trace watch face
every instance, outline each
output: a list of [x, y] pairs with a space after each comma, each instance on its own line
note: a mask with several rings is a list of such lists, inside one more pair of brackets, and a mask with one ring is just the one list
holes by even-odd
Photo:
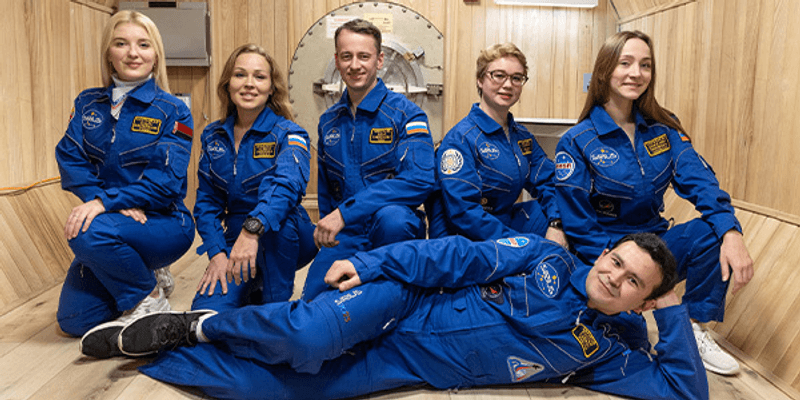
[[254, 234], [260, 234], [263, 228], [263, 224], [256, 218], [251, 217], [246, 219], [242, 227], [247, 231]]

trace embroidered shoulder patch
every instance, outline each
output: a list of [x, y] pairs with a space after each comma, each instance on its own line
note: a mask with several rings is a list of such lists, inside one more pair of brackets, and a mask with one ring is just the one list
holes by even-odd
[[682, 132], [678, 132], [680, 137], [681, 141], [688, 142], [690, 142], [691, 141], [689, 137], [685, 134]]
[[454, 149], [446, 149], [442, 155], [440, 163], [440, 168], [442, 173], [446, 175], [451, 175], [459, 172], [463, 166], [463, 156], [458, 150]]
[[661, 135], [648, 141], [644, 142], [644, 144], [649, 155], [652, 157], [662, 154], [670, 150], [670, 143], [666, 134]]
[[582, 348], [585, 358], [589, 358], [591, 356], [599, 349], [599, 345], [592, 333], [585, 325], [580, 324], [572, 330], [572, 334]]
[[390, 128], [373, 128], [370, 133], [369, 139], [369, 143], [376, 144], [388, 144], [392, 143], [393, 137], [393, 128], [389, 127]]
[[416, 121], [410, 122], [406, 125], [406, 132], [408, 136], [422, 133], [423, 134], [428, 134], [429, 132], [428, 127], [426, 123], [422, 121]]
[[567, 152], [561, 151], [556, 154], [555, 159], [555, 171], [556, 177], [559, 181], [563, 181], [567, 179], [572, 175], [575, 170], [576, 165], [574, 160]]
[[173, 130], [173, 134], [175, 134], [180, 137], [187, 140], [191, 141], [193, 137], [193, 129], [186, 125], [180, 122], [176, 121], [175, 126]]
[[512, 382], [520, 382], [530, 378], [544, 370], [543, 365], [536, 363], [514, 356], [509, 356], [507, 359], [507, 363], [511, 376]]
[[555, 297], [558, 293], [560, 288], [560, 279], [557, 270], [545, 262], [541, 262], [535, 267], [534, 274], [536, 283], [540, 290], [546, 297], [551, 298]]
[[274, 158], [275, 154], [276, 142], [269, 142], [267, 143], [255, 143], [253, 153], [253, 159], [266, 158]]
[[136, 116], [133, 121], [130, 130], [134, 132], [139, 132], [153, 135], [157, 135], [159, 134], [162, 121], [158, 119], [141, 116]]
[[299, 147], [306, 151], [308, 151], [307, 142], [303, 137], [299, 135], [291, 134], [292, 135], [288, 135], [288, 143], [290, 146], [294, 146]]
[[512, 247], [519, 248], [524, 247], [530, 243], [529, 239], [522, 237], [515, 237], [511, 238], [505, 238], [497, 239], [496, 242], [500, 244], [508, 247]]
[[521, 151], [523, 155], [528, 155], [532, 153], [532, 138], [522, 140], [518, 141], [518, 144]]

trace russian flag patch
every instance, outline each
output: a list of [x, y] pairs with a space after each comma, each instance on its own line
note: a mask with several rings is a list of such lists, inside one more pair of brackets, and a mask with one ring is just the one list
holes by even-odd
[[426, 122], [421, 121], [413, 121], [415, 122], [410, 122], [406, 125], [406, 129], [407, 135], [412, 135], [421, 133], [425, 134], [429, 133], [428, 127]]
[[289, 134], [291, 135], [288, 135], [288, 144], [291, 146], [296, 146], [301, 148], [306, 151], [308, 151], [307, 142], [302, 136], [293, 134]]

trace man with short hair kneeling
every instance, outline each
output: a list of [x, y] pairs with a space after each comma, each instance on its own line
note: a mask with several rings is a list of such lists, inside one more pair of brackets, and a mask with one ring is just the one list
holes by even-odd
[[[708, 399], [708, 383], [685, 310], [672, 291], [676, 260], [656, 234], [633, 234], [624, 238], [589, 267], [555, 243], [533, 235], [475, 243], [458, 236], [434, 240], [405, 242], [357, 254], [350, 259], [335, 262], [324, 280], [333, 287], [310, 302], [274, 303], [221, 312], [164, 313], [145, 316], [127, 325], [119, 335], [120, 350], [129, 355], [138, 356], [160, 352], [156, 361], [140, 369], [147, 375], [169, 383], [197, 387], [210, 396], [225, 398], [342, 398], [406, 386], [428, 384], [441, 389], [540, 381], [571, 383], [599, 391], [645, 399]], [[632, 314], [654, 308], [660, 339], [653, 355], [641, 317]]]

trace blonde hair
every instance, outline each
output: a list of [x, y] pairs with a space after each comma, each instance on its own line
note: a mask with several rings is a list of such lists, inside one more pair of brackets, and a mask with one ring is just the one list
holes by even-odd
[[255, 44], [249, 43], [241, 46], [234, 50], [229, 57], [223, 69], [217, 88], [217, 93], [221, 106], [222, 119], [225, 119], [236, 111], [236, 106], [231, 100], [229, 90], [229, 86], [236, 60], [241, 55], [247, 53], [254, 53], [263, 56], [270, 68], [270, 75], [273, 92], [267, 100], [267, 106], [271, 108], [275, 114], [279, 115], [289, 120], [294, 121], [293, 111], [289, 99], [287, 82], [273, 58], [261, 47]]
[[[508, 43], [495, 44], [481, 51], [476, 62], [476, 80], [480, 80], [487, 71], [488, 65], [495, 60], [510, 56], [517, 58], [524, 70], [524, 75], [527, 76], [528, 72], [528, 67], [526, 58], [523, 52], [513, 43], [507, 42]], [[479, 86], [478, 91], [479, 96], [483, 94]]]
[[651, 74], [650, 83], [644, 93], [634, 100], [634, 104], [644, 116], [666, 125], [686, 135], [686, 132], [680, 123], [670, 111], [659, 105], [655, 97], [656, 71], [656, 65], [651, 37], [640, 31], [622, 31], [608, 38], [598, 53], [595, 63], [584, 107], [578, 120], [582, 121], [588, 118], [594, 106], [604, 106], [609, 98], [611, 77], [618, 64], [620, 55], [627, 41], [631, 39], [639, 39], [645, 42], [650, 50]]
[[143, 28], [147, 33], [149, 39], [156, 53], [156, 59], [153, 66], [153, 76], [157, 84], [163, 91], [170, 92], [166, 68], [164, 47], [160, 33], [154, 22], [150, 18], [139, 12], [128, 10], [123, 10], [113, 15], [105, 26], [102, 39], [101, 62], [101, 71], [104, 86], [110, 86], [112, 82], [112, 74], [115, 70], [109, 59], [109, 50], [112, 44], [115, 29], [120, 25], [126, 23], [133, 23]]

